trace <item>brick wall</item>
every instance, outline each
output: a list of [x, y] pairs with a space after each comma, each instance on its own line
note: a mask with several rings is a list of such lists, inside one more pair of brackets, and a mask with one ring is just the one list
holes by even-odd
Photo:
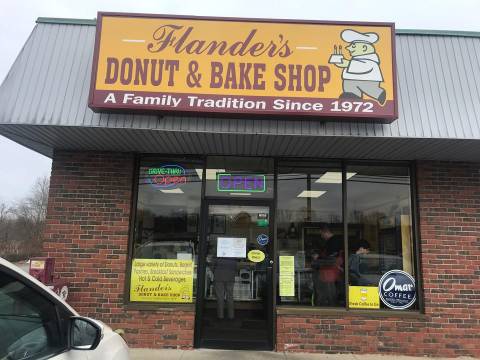
[[[422, 275], [425, 299], [425, 313], [414, 317], [394, 316], [389, 317], [357, 315], [279, 315], [277, 322], [277, 350], [298, 351], [384, 353], [411, 355], [443, 356], [480, 355], [480, 164], [421, 162], [418, 167], [418, 190], [420, 219]], [[136, 310], [123, 305], [134, 160], [130, 154], [56, 152], [53, 161], [44, 250], [46, 255], [56, 257], [56, 273], [70, 282], [69, 302], [82, 314], [103, 320], [114, 328], [125, 328], [127, 341], [131, 347], [160, 347], [191, 348], [193, 343], [194, 311], [178, 309]]]
[[110, 153], [96, 153], [56, 152], [53, 159], [44, 248], [45, 255], [54, 257], [56, 261], [56, 274], [69, 282], [69, 302], [80, 314], [101, 320], [113, 327], [125, 329], [127, 341], [131, 347], [158, 347], [191, 348], [193, 344], [194, 311], [182, 311], [177, 309], [151, 310], [136, 310], [124, 307], [124, 293], [133, 177], [134, 173], [134, 158], [132, 154]]
[[420, 220], [422, 276], [425, 302], [425, 314], [414, 317], [394, 316], [388, 317], [357, 315], [317, 315], [307, 316], [279, 315], [277, 321], [277, 349], [291, 351], [348, 352], [438, 356], [460, 356], [467, 355], [480, 357], [480, 164], [441, 162], [420, 162], [418, 166], [418, 192]]

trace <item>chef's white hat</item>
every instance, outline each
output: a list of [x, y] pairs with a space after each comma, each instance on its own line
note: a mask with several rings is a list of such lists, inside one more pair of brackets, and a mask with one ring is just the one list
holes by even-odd
[[356, 42], [361, 42], [370, 43], [372, 44], [378, 41], [379, 38], [378, 34], [372, 32], [368, 33], [361, 33], [351, 29], [348, 29], [341, 32], [341, 38], [345, 41], [349, 43]]

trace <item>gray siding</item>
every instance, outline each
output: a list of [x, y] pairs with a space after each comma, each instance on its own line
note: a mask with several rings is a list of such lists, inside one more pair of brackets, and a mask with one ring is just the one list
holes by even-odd
[[390, 124], [381, 124], [366, 120], [356, 122], [309, 120], [208, 118], [204, 116], [166, 116], [95, 113], [87, 107], [91, 72], [95, 27], [85, 24], [38, 23], [0, 88], [0, 134], [43, 154], [52, 157], [54, 149], [77, 150], [143, 152], [173, 154], [218, 154], [363, 159], [407, 160], [424, 159], [480, 161], [480, 38], [465, 34], [448, 36], [432, 32], [425, 34], [401, 34], [396, 37], [398, 84], [399, 119]]
[[112, 128], [150, 129], [198, 132], [237, 133], [284, 135], [420, 138], [480, 139], [480, 38], [456, 36], [426, 35], [397, 35], [396, 42], [397, 52], [399, 119], [390, 124], [380, 124], [366, 120], [355, 122], [327, 122], [315, 120], [296, 120], [274, 119], [261, 120], [210, 118], [199, 116], [158, 116], [107, 114], [95, 114], [87, 106], [95, 30], [95, 26], [39, 23], [35, 28], [0, 89], [0, 124], [19, 124], [85, 126]]

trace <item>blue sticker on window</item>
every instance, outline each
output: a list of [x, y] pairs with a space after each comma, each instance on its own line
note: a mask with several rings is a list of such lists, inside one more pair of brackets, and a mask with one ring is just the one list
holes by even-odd
[[269, 239], [268, 235], [264, 234], [261, 234], [257, 236], [257, 241], [260, 246], [264, 246], [268, 244]]
[[414, 304], [416, 297], [416, 293], [415, 280], [411, 275], [401, 270], [391, 270], [384, 274], [379, 281], [379, 296], [383, 303], [390, 308], [399, 310], [406, 309]]

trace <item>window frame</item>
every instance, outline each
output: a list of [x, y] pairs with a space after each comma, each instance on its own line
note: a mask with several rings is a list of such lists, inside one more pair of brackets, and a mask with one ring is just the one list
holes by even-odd
[[[328, 168], [337, 169], [341, 171], [343, 181], [344, 167], [344, 161], [337, 159], [305, 158], [276, 158], [275, 167], [275, 185], [274, 204], [275, 214], [278, 209], [278, 186], [280, 175], [280, 167], [285, 166], [285, 163], [293, 163], [297, 162], [302, 164], [302, 167], [311, 169]], [[309, 306], [304, 304], [294, 303], [290, 304], [286, 303], [281, 303], [279, 295], [276, 292], [275, 297], [275, 303], [277, 308], [284, 309], [304, 309], [308, 311], [321, 309], [331, 312], [332, 311], [345, 309], [347, 307], [342, 307], [330, 306], [332, 307]], [[278, 226], [278, 219], [275, 215], [274, 222], [275, 221], [274, 228], [276, 267], [274, 273], [275, 289], [278, 293], [279, 265], [278, 254], [279, 248], [279, 243], [277, 234]], [[344, 224], [344, 214], [343, 201], [340, 207], [342, 221]], [[343, 199], [343, 182], [340, 191]], [[303, 165], [307, 165], [311, 162], [311, 167], [305, 166]], [[345, 233], [345, 226], [341, 231]], [[344, 298], [348, 301], [347, 297]]]
[[[202, 163], [203, 174], [205, 172], [206, 160], [206, 156], [198, 156], [185, 154], [179, 155], [163, 154], [141, 153], [135, 154], [134, 165], [134, 173], [132, 177], [130, 212], [128, 240], [128, 249], [126, 263], [126, 268], [124, 284], [123, 303], [126, 309], [139, 310], [156, 310], [176, 308], [183, 310], [195, 310], [197, 296], [195, 295], [191, 303], [161, 302], [145, 302], [131, 301], [130, 296], [131, 274], [134, 252], [136, 228], [138, 209], [137, 210], [140, 173], [141, 162], [145, 159], [149, 160], [160, 159], [168, 159], [172, 161], [178, 160], [197, 161]], [[202, 177], [198, 226], [197, 232], [201, 242], [201, 221], [203, 212], [205, 175]], [[195, 285], [198, 292], [198, 260], [197, 262], [197, 283]]]
[[[348, 207], [347, 181], [346, 177], [347, 167], [356, 165], [365, 166], [371, 166], [404, 167], [408, 168], [410, 181], [410, 208], [412, 221], [413, 253], [413, 262], [415, 274], [418, 308], [412, 310], [408, 309], [404, 310], [384, 309], [361, 309], [349, 308], [349, 299], [348, 288], [349, 284], [348, 251], [344, 251], [345, 293], [345, 307], [324, 307], [306, 306], [302, 304], [276, 304], [278, 314], [356, 314], [361, 315], [370, 314], [376, 316], [393, 316], [401, 314], [410, 317], [421, 317], [425, 315], [423, 287], [421, 272], [421, 256], [418, 205], [416, 167], [416, 162], [408, 161], [372, 160], [321, 159], [315, 158], [287, 158], [283, 157], [278, 159], [275, 170], [277, 175], [281, 161], [287, 161], [322, 162], [320, 161], [333, 162], [337, 161], [341, 164], [342, 174], [342, 212], [344, 239], [344, 248], [348, 250], [348, 220], [346, 216]], [[278, 203], [278, 175], [275, 178], [275, 209], [277, 209]], [[276, 254], [278, 258], [278, 247], [276, 247]], [[278, 278], [278, 260], [276, 272]], [[276, 238], [276, 225], [275, 223], [275, 240]]]
[[[416, 233], [417, 225], [417, 221], [415, 209], [416, 209], [416, 195], [414, 196], [414, 191], [417, 185], [414, 181], [415, 169], [412, 162], [400, 161], [380, 161], [358, 160], [345, 160], [342, 175], [343, 186], [345, 186], [345, 191], [343, 194], [343, 198], [345, 214], [347, 214], [348, 204], [347, 181], [346, 176], [347, 166], [368, 166], [401, 167], [408, 168], [410, 201], [410, 211], [412, 227], [411, 231], [413, 251], [413, 264], [414, 268], [417, 297], [418, 309], [407, 309], [403, 310], [385, 309], [361, 309], [349, 308], [349, 293], [348, 289], [349, 283], [348, 252], [345, 250], [345, 267], [346, 305], [345, 309], [350, 312], [365, 312], [374, 314], [381, 313], [389, 314], [393, 313], [406, 314], [420, 314], [424, 313], [423, 302], [423, 293], [421, 290], [420, 280], [421, 278], [420, 273], [419, 260], [420, 256], [417, 250], [419, 238]], [[346, 215], [344, 215], [344, 229], [348, 231], [348, 220]], [[346, 231], [344, 239], [345, 245], [348, 246], [348, 233]]]
[[[348, 307], [348, 285], [349, 285], [347, 252], [345, 251], [345, 281], [346, 303], [345, 307], [316, 307], [297, 304], [280, 304], [277, 300], [278, 285], [274, 287], [273, 304], [277, 314], [310, 314], [314, 313], [327, 314], [337, 313], [342, 314], [370, 314], [376, 316], [394, 316], [399, 314], [410, 317], [420, 317], [425, 315], [423, 285], [421, 267], [421, 250], [418, 205], [417, 184], [417, 165], [416, 161], [394, 160], [370, 160], [330, 158], [265, 156], [274, 160], [273, 176], [274, 174], [273, 196], [270, 200], [273, 204], [272, 210], [274, 239], [277, 239], [277, 220], [276, 215], [278, 204], [278, 181], [279, 167], [282, 161], [297, 161], [317, 163], [324, 161], [328, 163], [339, 162], [342, 173], [342, 213], [345, 250], [348, 248], [348, 222], [346, 218], [347, 210], [347, 185], [346, 172], [347, 166], [358, 165], [408, 167], [410, 180], [410, 200], [412, 223], [413, 251], [413, 260], [417, 290], [418, 309], [411, 310], [375, 309], [352, 309]], [[130, 208], [130, 223], [128, 241], [128, 250], [126, 262], [126, 273], [124, 285], [123, 304], [128, 309], [153, 310], [177, 308], [181, 310], [188, 310], [195, 311], [198, 303], [197, 299], [193, 302], [188, 304], [167, 302], [130, 302], [130, 288], [131, 266], [132, 263], [137, 209], [139, 172], [141, 160], [147, 158], [189, 159], [203, 162], [203, 173], [207, 167], [207, 159], [209, 155], [187, 154], [176, 155], [161, 153], [136, 153], [135, 158], [134, 173], [132, 177], [132, 192]], [[206, 197], [206, 179], [203, 175], [201, 190], [201, 199], [199, 219], [203, 219], [206, 199], [216, 199], [216, 197]], [[273, 281], [278, 282], [278, 261], [276, 261], [276, 268], [273, 275]], [[200, 248], [202, 239], [202, 225], [200, 220], [199, 226]], [[274, 255], [278, 256], [278, 242], [274, 241]], [[202, 280], [198, 273], [198, 263], [197, 266], [197, 290], [199, 286], [198, 282]], [[217, 154], [211, 156], [223, 156]], [[224, 196], [222, 200], [228, 200]]]

